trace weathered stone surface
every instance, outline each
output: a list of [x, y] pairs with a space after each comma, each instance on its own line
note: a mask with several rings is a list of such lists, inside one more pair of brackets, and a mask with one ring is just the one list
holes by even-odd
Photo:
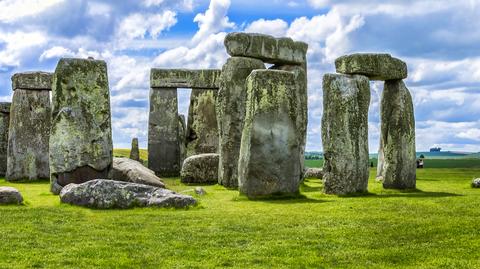
[[315, 178], [322, 179], [323, 177], [323, 169], [321, 168], [307, 168], [304, 175], [305, 178]]
[[181, 181], [184, 183], [218, 183], [218, 169], [219, 155], [214, 153], [207, 153], [191, 156], [186, 158], [183, 164], [181, 174]]
[[384, 80], [403, 79], [407, 77], [407, 67], [406, 63], [388, 54], [357, 53], [340, 57], [335, 60], [336, 72], [346, 74], [358, 74], [367, 76], [372, 80]]
[[72, 183], [79, 183], [98, 178], [107, 178], [110, 169], [112, 164], [113, 152], [111, 124], [110, 102], [107, 69], [106, 63], [100, 60], [64, 58], [58, 62], [54, 75], [52, 93], [52, 124], [50, 140], [50, 166], [51, 192], [58, 194], [62, 187]]
[[238, 187], [238, 177], [237, 172], [241, 138], [244, 122], [247, 93], [246, 88], [246, 79], [253, 69], [265, 69], [265, 65], [261, 60], [242, 57], [231, 57], [223, 67], [220, 82], [220, 88], [217, 97], [216, 109], [219, 132], [219, 184], [229, 188], [234, 188]]
[[240, 33], [229, 33], [226, 37], [224, 43], [228, 54], [232, 56], [236, 56], [256, 58], [269, 63], [281, 63], [302, 64], [306, 62], [306, 53], [309, 46], [303, 42], [296, 42], [289, 38], [275, 38], [269, 35], [250, 33]]
[[[51, 122], [50, 90], [34, 90], [17, 88], [13, 93], [12, 104], [10, 110], [10, 122], [9, 126], [7, 164], [6, 179], [9, 181], [46, 179], [50, 177], [49, 166], [49, 141]], [[33, 88], [35, 86], [32, 81], [28, 86]]]
[[160, 176], [179, 176], [181, 167], [181, 157], [179, 135], [179, 127], [177, 89], [173, 88], [151, 88], [150, 93], [150, 108], [149, 119], [148, 142], [148, 167]]
[[37, 90], [46, 90], [50, 91], [52, 88], [52, 82], [53, 74], [51, 73], [43, 72], [37, 71], [39, 72], [33, 72], [17, 73], [12, 76], [12, 89], [14, 90], [18, 89]]
[[131, 149], [129, 158], [136, 161], [140, 161], [140, 155], [138, 142], [138, 138], [133, 138], [131, 144]]
[[23, 198], [20, 192], [16, 189], [12, 187], [0, 187], [0, 205], [13, 204], [20, 204], [23, 202]]
[[200, 196], [206, 195], [206, 191], [201, 187], [196, 187], [194, 190], [195, 193]]
[[179, 114], [181, 115], [178, 115], [178, 129], [179, 134], [178, 132], [179, 139], [178, 137], [179, 142], [180, 152], [180, 163], [183, 164], [183, 162], [185, 159], [187, 154], [186, 135], [187, 129], [185, 121], [185, 117], [183, 114]]
[[247, 79], [247, 104], [245, 122], [242, 135], [238, 168], [239, 190], [250, 198], [254, 198], [276, 194], [296, 194], [299, 190], [299, 185], [303, 177], [303, 165], [304, 157], [302, 153], [304, 134], [301, 130], [305, 130], [306, 122], [303, 113], [306, 103], [297, 102], [304, 97], [297, 96], [306, 92], [298, 92], [298, 86], [295, 82], [295, 74], [291, 72], [275, 70], [254, 70]]
[[0, 176], [2, 177], [6, 175], [7, 165], [7, 159], [8, 139], [8, 133], [10, 118], [10, 109], [11, 103], [7, 102], [0, 102]]
[[113, 158], [112, 168], [110, 172], [109, 178], [113, 180], [129, 182], [133, 183], [149, 185], [164, 188], [165, 185], [160, 178], [155, 175], [154, 171], [149, 169], [144, 166], [140, 162], [127, 158]]
[[214, 89], [218, 88], [218, 79], [220, 75], [220, 70], [216, 69], [201, 69], [197, 70], [185, 69], [158, 69], [155, 68], [151, 69], [150, 82], [152, 88], [195, 88]]
[[196, 200], [190, 196], [178, 194], [169, 190], [152, 186], [140, 184], [101, 179], [96, 179], [80, 184], [70, 184], [63, 188], [60, 194], [61, 202], [85, 207], [101, 209], [143, 207], [168, 207], [182, 208], [197, 204]]
[[475, 178], [477, 179], [473, 179], [471, 185], [472, 188], [480, 188], [480, 178]]
[[218, 130], [216, 113], [215, 108], [217, 90], [197, 89], [192, 89], [190, 100], [186, 138], [187, 146], [187, 156], [191, 156], [206, 153], [216, 153], [218, 150]]
[[378, 169], [380, 172], [379, 176], [383, 181], [384, 188], [408, 189], [416, 187], [416, 159], [415, 136], [415, 128], [414, 109], [411, 95], [402, 80], [390, 80], [385, 82], [384, 89], [382, 95], [380, 112], [381, 116], [381, 128]]
[[370, 94], [369, 81], [367, 77], [359, 75], [354, 75], [326, 74], [323, 78], [323, 102], [324, 110], [322, 120], [322, 140], [325, 160], [323, 168], [324, 189], [325, 193], [342, 195], [344, 194], [367, 191], [369, 172], [368, 127], [368, 111], [370, 100]]

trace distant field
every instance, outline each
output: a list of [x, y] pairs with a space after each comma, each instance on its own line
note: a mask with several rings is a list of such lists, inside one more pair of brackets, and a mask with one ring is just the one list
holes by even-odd
[[[130, 149], [114, 149], [113, 151], [114, 157], [127, 157], [127, 159], [130, 155]], [[148, 153], [146, 149], [140, 149], [140, 158], [143, 160], [148, 160]]]
[[[480, 159], [467, 159], [463, 158], [443, 159], [430, 159], [426, 158], [428, 159], [424, 159], [424, 167], [427, 168], [480, 168]], [[323, 167], [323, 160], [305, 160], [305, 167]], [[375, 168], [377, 164], [377, 159], [370, 159], [371, 163], [372, 161]]]

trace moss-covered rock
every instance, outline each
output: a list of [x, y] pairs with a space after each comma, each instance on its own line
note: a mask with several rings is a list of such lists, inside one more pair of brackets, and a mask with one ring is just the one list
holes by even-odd
[[136, 161], [140, 161], [140, 155], [139, 151], [138, 138], [133, 138], [131, 144], [131, 149], [129, 158]]
[[324, 155], [323, 179], [325, 180], [324, 187], [325, 193], [342, 195], [344, 194], [367, 191], [369, 172], [368, 127], [368, 111], [370, 100], [370, 93], [369, 80], [366, 76], [354, 75], [326, 74], [323, 78], [323, 106], [324, 110], [322, 120], [322, 140]]
[[53, 78], [52, 73], [37, 71], [32, 72], [27, 72], [14, 74], [12, 77], [12, 89], [19, 89], [40, 90], [51, 90], [52, 86], [52, 80]]
[[261, 60], [242, 57], [231, 57], [223, 67], [219, 83], [220, 87], [217, 98], [216, 108], [219, 137], [219, 184], [229, 188], [234, 188], [238, 187], [238, 178], [237, 174], [240, 145], [245, 115], [245, 111], [247, 95], [246, 86], [246, 79], [254, 69], [265, 69], [265, 65]]
[[303, 112], [307, 110], [306, 103], [298, 100], [304, 100], [306, 91], [299, 91], [294, 72], [275, 70], [254, 70], [247, 79], [247, 101], [245, 122], [242, 135], [238, 168], [239, 188], [240, 192], [250, 198], [257, 198], [277, 194], [297, 194], [299, 190], [299, 185], [303, 177], [303, 166], [304, 158], [302, 149], [304, 148], [303, 142], [307, 123]]
[[381, 116], [381, 129], [379, 155], [378, 172], [377, 177], [383, 181], [384, 188], [407, 189], [416, 187], [416, 160], [415, 137], [415, 129], [414, 108], [411, 95], [402, 80], [390, 80], [385, 82], [384, 88], [382, 96], [380, 112]]
[[217, 90], [199, 89], [192, 89], [190, 99], [190, 103], [188, 115], [188, 121], [186, 137], [187, 149], [187, 156], [197, 155], [203, 153], [216, 153], [218, 150], [218, 133], [217, 120], [215, 108]]
[[54, 75], [52, 93], [52, 123], [50, 145], [50, 174], [52, 192], [58, 194], [63, 186], [73, 183], [79, 183], [98, 178], [107, 178], [112, 163], [113, 153], [111, 122], [110, 101], [107, 66], [103, 60], [63, 58], [58, 63]]
[[181, 174], [181, 181], [184, 183], [207, 183], [214, 184], [218, 182], [218, 169], [219, 155], [215, 153], [206, 153], [187, 157], [183, 163]]
[[306, 53], [309, 46], [303, 42], [296, 42], [289, 38], [275, 38], [272, 36], [262, 34], [250, 33], [236, 33], [231, 33], [226, 36], [224, 43], [228, 54], [232, 56], [247, 57], [256, 58], [269, 63], [280, 64], [302, 64], [306, 62]]
[[348, 74], [358, 74], [367, 76], [372, 80], [386, 80], [403, 79], [407, 77], [407, 67], [406, 63], [387, 54], [358, 53], [340, 57], [335, 60], [336, 71], [339, 73]]
[[201, 69], [197, 70], [187, 69], [159, 69], [155, 68], [151, 69], [150, 82], [152, 88], [198, 88], [211, 89], [218, 88], [218, 80], [220, 76], [220, 70], [216, 69]]
[[179, 114], [178, 117], [178, 136], [180, 152], [180, 163], [182, 164], [185, 159], [187, 154], [186, 141], [186, 135], [187, 129], [185, 121], [185, 117], [183, 114]]
[[8, 139], [8, 133], [10, 117], [10, 109], [11, 103], [7, 102], [0, 102], [0, 176], [3, 176], [2, 177], [6, 175], [7, 165], [7, 159]]

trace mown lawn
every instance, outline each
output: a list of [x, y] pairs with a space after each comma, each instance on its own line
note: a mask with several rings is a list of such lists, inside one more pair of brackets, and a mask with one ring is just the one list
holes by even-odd
[[[59, 198], [49, 193], [48, 182], [21, 184], [10, 184], [0, 178], [0, 185], [16, 186], [25, 196], [26, 206], [0, 206], [0, 268], [220, 268], [224, 267], [251, 268], [480, 268], [480, 189], [472, 189], [469, 184], [473, 177], [480, 177], [480, 169], [424, 169], [418, 171], [418, 192], [383, 191], [381, 184], [373, 181], [374, 170], [371, 171], [370, 195], [355, 197], [339, 197], [321, 194], [322, 186], [319, 180], [307, 180], [302, 187], [303, 199], [248, 201], [236, 192], [219, 186], [203, 186], [209, 194], [199, 198], [199, 206], [185, 210], [162, 209], [94, 210], [59, 204]], [[166, 179], [168, 187], [178, 191], [192, 190], [193, 186], [181, 185], [177, 179]]]

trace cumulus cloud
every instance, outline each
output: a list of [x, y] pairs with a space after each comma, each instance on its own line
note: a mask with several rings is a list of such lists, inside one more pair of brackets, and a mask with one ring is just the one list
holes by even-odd
[[288, 28], [288, 23], [281, 19], [269, 20], [261, 19], [255, 21], [248, 25], [245, 29], [246, 32], [258, 33], [262, 33], [272, 35], [277, 37], [281, 37], [286, 35], [286, 32]]
[[235, 24], [229, 21], [229, 18], [227, 17], [227, 13], [230, 6], [230, 0], [211, 0], [209, 6], [209, 7], [205, 13], [200, 13], [195, 16], [194, 21], [198, 23], [199, 29], [193, 37], [192, 39], [193, 43], [198, 43], [198, 42], [206, 39], [210, 35], [229, 28], [234, 28]]
[[49, 8], [53, 6], [63, 2], [65, 0], [4, 0], [0, 2], [0, 22], [10, 23], [22, 18], [30, 16], [36, 15], [43, 12]]

